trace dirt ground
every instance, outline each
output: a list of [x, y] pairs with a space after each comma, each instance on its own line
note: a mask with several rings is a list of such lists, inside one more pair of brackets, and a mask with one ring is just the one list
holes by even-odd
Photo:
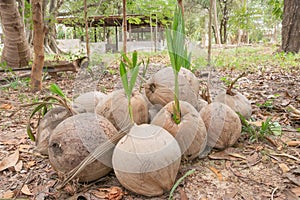
[[[283, 200], [297, 200], [300, 196], [300, 112], [300, 83], [299, 68], [284, 70], [278, 67], [271, 66], [262, 70], [253, 71], [237, 83], [237, 89], [251, 101], [253, 110], [252, 119], [258, 124], [264, 121], [269, 117], [274, 121], [279, 122], [282, 127], [282, 136], [271, 135], [255, 142], [250, 142], [250, 134], [244, 132], [236, 145], [223, 151], [212, 150], [203, 158], [199, 158], [191, 162], [182, 162], [177, 178], [182, 177], [188, 170], [195, 169], [195, 172], [184, 179], [174, 193], [174, 199], [207, 200], [228, 200], [232, 199], [241, 200], [262, 200], [266, 199]], [[168, 199], [168, 193], [154, 198], [148, 198], [136, 195], [122, 187], [118, 182], [113, 172], [107, 176], [93, 183], [84, 184], [73, 181], [61, 190], [57, 188], [61, 180], [51, 167], [48, 158], [36, 152], [34, 142], [29, 140], [26, 131], [26, 124], [32, 108], [22, 107], [22, 105], [40, 99], [50, 93], [47, 89], [51, 83], [56, 83], [71, 98], [77, 94], [89, 91], [97, 90], [107, 93], [113, 90], [119, 81], [118, 71], [116, 63], [112, 63], [109, 67], [95, 66], [88, 71], [84, 70], [76, 74], [72, 73], [60, 73], [56, 78], [45, 74], [44, 90], [32, 95], [28, 86], [28, 82], [17, 79], [10, 83], [1, 83], [0, 87], [0, 199], [76, 199], [80, 200], [101, 199]], [[212, 71], [212, 95], [225, 86], [219, 78], [227, 76], [235, 78], [242, 72], [234, 70], [223, 69]], [[157, 55], [150, 60], [150, 75], [167, 64]], [[200, 80], [203, 87], [207, 80], [206, 72], [205, 69], [194, 72]]]

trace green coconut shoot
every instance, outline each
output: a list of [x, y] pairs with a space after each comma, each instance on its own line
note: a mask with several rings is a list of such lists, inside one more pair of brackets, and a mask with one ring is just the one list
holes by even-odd
[[[132, 55], [132, 59], [130, 60], [125, 53], [121, 53], [122, 57], [120, 64], [120, 74], [123, 86], [128, 102], [128, 109], [131, 122], [134, 123], [133, 114], [131, 103], [131, 99], [133, 88], [134, 88], [137, 77], [138, 76], [139, 68], [140, 63], [137, 62], [137, 57], [138, 59], [137, 52], [138, 51], [134, 51]], [[130, 73], [130, 78], [128, 76], [128, 70]], [[129, 78], [130, 80], [128, 81]]]
[[166, 30], [166, 35], [168, 50], [169, 55], [175, 78], [174, 101], [175, 102], [173, 108], [173, 119], [177, 125], [178, 124], [179, 124], [181, 120], [180, 112], [179, 97], [179, 92], [178, 75], [181, 68], [182, 67], [189, 69], [190, 68], [190, 64], [191, 54], [188, 55], [187, 48], [185, 44], [185, 28], [183, 14], [181, 9], [176, 6], [172, 27], [172, 29], [170, 29]]

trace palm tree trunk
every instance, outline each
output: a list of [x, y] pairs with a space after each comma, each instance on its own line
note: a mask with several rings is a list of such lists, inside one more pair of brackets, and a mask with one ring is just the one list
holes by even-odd
[[24, 29], [24, 25], [21, 19], [16, 2], [16, 0], [2, 0], [0, 4], [0, 14], [3, 30], [5, 36], [4, 41], [4, 47], [1, 60], [6, 62], [8, 67], [16, 68], [24, 66], [27, 66], [30, 60], [30, 50], [29, 45], [26, 38]]

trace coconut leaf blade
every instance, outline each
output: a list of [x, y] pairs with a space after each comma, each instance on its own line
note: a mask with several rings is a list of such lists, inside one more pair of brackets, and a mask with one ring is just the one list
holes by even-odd
[[64, 98], [67, 97], [65, 95], [58, 85], [55, 84], [51, 84], [49, 88], [49, 89], [52, 93]]
[[133, 69], [131, 71], [131, 77], [129, 87], [130, 95], [133, 89], [134, 88], [138, 73], [139, 73], [139, 65], [138, 65]]
[[135, 68], [137, 65], [137, 51], [135, 50], [132, 55], [132, 68]]
[[120, 63], [120, 74], [122, 82], [126, 95], [128, 96], [128, 84], [127, 71], [125, 65], [125, 64], [122, 60]]

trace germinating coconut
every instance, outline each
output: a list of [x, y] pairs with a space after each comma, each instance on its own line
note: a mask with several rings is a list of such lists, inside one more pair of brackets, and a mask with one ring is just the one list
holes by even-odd
[[236, 92], [229, 94], [225, 92], [222, 92], [215, 97], [214, 101], [223, 103], [227, 105], [231, 108], [236, 112], [238, 112], [244, 117], [247, 119], [251, 117], [252, 111], [251, 103], [250, 102], [245, 96], [238, 92]]
[[103, 100], [107, 95], [101, 92], [95, 91], [91, 91], [93, 92], [88, 92], [80, 95], [76, 98], [74, 99], [73, 104], [74, 107], [79, 107], [85, 110], [85, 112], [90, 112], [94, 113], [95, 111], [95, 109], [99, 102], [103, 101]]
[[[49, 159], [52, 167], [60, 173], [66, 173], [74, 168], [100, 145], [109, 140], [116, 134], [118, 134], [114, 126], [104, 117], [91, 113], [83, 113], [68, 118], [59, 124], [54, 130], [50, 137], [48, 150], [49, 154]], [[111, 164], [112, 150], [109, 151], [89, 165], [87, 165], [85, 169], [77, 175], [79, 181], [86, 182], [98, 179], [111, 171]]]
[[[132, 124], [130, 118], [128, 108], [128, 101], [126, 96], [124, 90], [118, 90], [109, 94], [105, 100], [97, 105], [96, 109], [96, 113], [105, 117], [119, 130], [125, 130], [129, 128]], [[142, 94], [137, 91], [133, 91], [131, 99], [131, 103], [133, 114], [133, 119], [136, 124], [148, 123], [148, 106]]]
[[179, 145], [172, 135], [162, 128], [158, 126], [146, 124], [134, 125], [128, 134], [123, 137], [117, 144], [114, 150], [112, 161], [114, 170], [117, 178], [124, 187], [138, 194], [149, 196], [154, 196], [161, 195], [165, 192], [171, 189], [175, 181], [179, 169], [181, 153]]
[[240, 119], [238, 115], [228, 106], [222, 103], [218, 102], [214, 102], [210, 104], [201, 109], [200, 114], [205, 124], [207, 130], [208, 138], [207, 142], [209, 146], [220, 149], [224, 149], [233, 145], [234, 145], [240, 136], [242, 127]]
[[[145, 93], [147, 97], [152, 104], [159, 104], [163, 106], [170, 102], [174, 100], [174, 87], [175, 89], [174, 82], [174, 75], [172, 67], [168, 67], [162, 69], [157, 72], [149, 79], [145, 85]], [[199, 86], [199, 82], [196, 76], [192, 72], [182, 67], [178, 75], [179, 91], [179, 99], [185, 101], [189, 102], [191, 104], [196, 108], [198, 101]]]
[[48, 155], [48, 150], [49, 138], [56, 126], [64, 120], [72, 115], [71, 113], [67, 111], [64, 107], [55, 107], [46, 113], [46, 114], [41, 120], [39, 124], [37, 129], [36, 140], [36, 150], [42, 154]]
[[158, 112], [154, 118], [151, 123], [152, 124], [162, 127], [174, 136], [178, 143], [181, 149], [182, 154], [185, 159], [193, 159], [200, 155], [206, 146], [207, 138], [207, 134], [205, 125], [200, 115], [196, 109], [189, 103], [184, 101], [180, 101], [180, 105], [181, 121], [177, 125], [173, 119], [173, 112], [174, 100], [166, 105]]

